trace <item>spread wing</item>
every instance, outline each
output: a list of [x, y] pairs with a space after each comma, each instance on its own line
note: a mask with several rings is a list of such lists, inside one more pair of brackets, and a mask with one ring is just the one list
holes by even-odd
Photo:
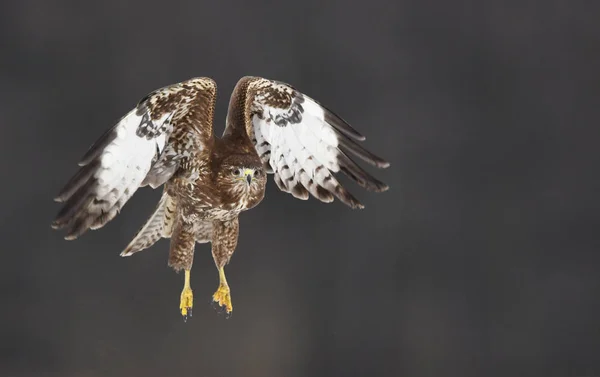
[[98, 229], [115, 217], [124, 205], [140, 186], [158, 187], [170, 179], [180, 166], [204, 149], [211, 147], [213, 140], [212, 124], [216, 97], [216, 84], [211, 78], [195, 78], [153, 91], [141, 100], [138, 105], [94, 143], [79, 163], [80, 169], [65, 186], [54, 200], [65, 203], [52, 224], [53, 229], [68, 228], [66, 239], [75, 239], [89, 229]]
[[309, 193], [323, 202], [331, 202], [336, 197], [351, 208], [363, 208], [362, 204], [336, 179], [335, 174], [341, 172], [366, 189], [379, 192], [387, 190], [388, 186], [372, 176], [357, 164], [350, 156], [354, 156], [379, 168], [388, 168], [389, 163], [365, 149], [358, 142], [365, 141], [364, 137], [338, 116], [314, 100], [287, 84], [262, 78], [242, 78], [241, 83], [247, 80], [246, 113], [246, 131], [253, 142], [260, 157], [268, 172], [273, 173], [277, 186], [283, 191], [291, 193], [294, 197], [305, 200], [309, 198]]

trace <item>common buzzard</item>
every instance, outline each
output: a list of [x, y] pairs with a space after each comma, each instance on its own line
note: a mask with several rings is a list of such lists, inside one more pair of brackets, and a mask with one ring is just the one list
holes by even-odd
[[272, 174], [279, 189], [303, 200], [313, 196], [323, 202], [332, 202], [335, 197], [352, 208], [363, 208], [362, 204], [339, 183], [334, 174], [341, 172], [366, 189], [379, 192], [387, 190], [388, 186], [371, 176], [351, 159], [353, 155], [379, 168], [389, 167], [389, 163], [369, 152], [357, 143], [366, 139], [334, 113], [288, 84], [257, 77], [243, 77], [237, 84], [231, 96], [223, 137], [214, 137], [213, 120], [216, 97], [216, 84], [211, 78], [195, 78], [153, 91], [145, 97], [113, 127], [97, 140], [79, 162], [80, 169], [65, 186], [54, 201], [65, 203], [52, 224], [54, 229], [67, 228], [66, 240], [73, 240], [88, 230], [100, 228], [113, 219], [138, 188], [148, 185], [154, 188], [164, 185], [163, 193], [156, 209], [121, 255], [128, 256], [151, 246], [162, 237], [171, 239], [168, 264], [177, 271], [185, 270], [185, 281], [180, 300], [180, 310], [185, 319], [191, 314], [193, 299], [190, 279], [195, 243], [212, 243], [212, 254], [219, 272], [220, 284], [212, 299], [229, 314], [232, 310], [231, 297], [224, 270], [237, 245], [239, 228], [238, 215], [260, 203], [265, 195], [266, 173]]

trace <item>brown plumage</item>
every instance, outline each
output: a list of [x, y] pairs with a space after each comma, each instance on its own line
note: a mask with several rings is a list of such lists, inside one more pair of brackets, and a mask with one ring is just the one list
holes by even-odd
[[272, 173], [279, 189], [305, 200], [312, 196], [324, 202], [331, 202], [336, 197], [351, 208], [363, 208], [362, 204], [337, 181], [334, 174], [341, 172], [368, 190], [385, 191], [387, 186], [373, 177], [351, 159], [351, 154], [379, 168], [388, 167], [388, 163], [359, 145], [365, 138], [334, 113], [285, 83], [254, 77], [244, 77], [237, 84], [231, 96], [224, 135], [219, 139], [213, 135], [213, 120], [217, 86], [210, 78], [195, 78], [154, 91], [142, 99], [137, 106], [101, 137], [82, 158], [79, 170], [54, 200], [65, 203], [52, 225], [56, 228], [67, 228], [67, 239], [75, 239], [88, 230], [100, 228], [114, 218], [138, 187], [149, 185], [154, 188], [164, 185], [163, 194], [154, 212], [121, 255], [128, 256], [151, 246], [161, 238], [170, 238], [169, 265], [176, 270], [184, 270], [186, 277], [180, 307], [185, 319], [190, 312], [193, 300], [189, 279], [193, 262], [195, 243], [211, 242], [214, 261], [219, 271], [220, 285], [212, 298], [229, 313], [232, 309], [230, 291], [223, 270], [237, 247], [239, 227], [238, 213], [254, 207], [264, 199], [267, 173]]

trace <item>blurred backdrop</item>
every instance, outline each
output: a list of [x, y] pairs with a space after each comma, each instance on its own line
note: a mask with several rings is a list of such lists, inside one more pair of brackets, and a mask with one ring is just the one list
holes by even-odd
[[[465, 2], [401, 0], [396, 2], [300, 1], [75, 1], [13, 0], [0, 3], [0, 141], [2, 261], [0, 265], [0, 376], [142, 376], [263, 377], [298, 376], [600, 376], [600, 323], [598, 135], [600, 4], [568, 1]], [[392, 187], [386, 194], [372, 194], [352, 185], [351, 190], [367, 207], [355, 212], [338, 203], [300, 202], [269, 183], [265, 202], [241, 216], [240, 244], [227, 270], [235, 309], [229, 321], [211, 309], [210, 300], [219, 280], [208, 245], [198, 245], [192, 279], [195, 297], [194, 317], [185, 324], [177, 311], [183, 276], [167, 268], [168, 240], [129, 259], [118, 255], [153, 210], [161, 192], [142, 188], [112, 223], [71, 243], [49, 227], [59, 206], [51, 200], [77, 168], [76, 163], [90, 145], [149, 91], [193, 76], [211, 76], [220, 85], [215, 127], [221, 135], [231, 89], [243, 75], [257, 75], [288, 82], [337, 112], [367, 137], [366, 146], [391, 162], [390, 169], [373, 172]]]

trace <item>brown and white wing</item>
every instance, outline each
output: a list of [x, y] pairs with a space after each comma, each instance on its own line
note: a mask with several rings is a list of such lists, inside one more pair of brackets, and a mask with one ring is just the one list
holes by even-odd
[[314, 100], [287, 84], [262, 78], [251, 78], [248, 84], [246, 103], [246, 130], [254, 143], [258, 153], [269, 173], [274, 173], [275, 182], [282, 191], [291, 193], [294, 197], [306, 200], [310, 194], [324, 202], [331, 202], [336, 197], [351, 208], [363, 208], [362, 204], [336, 179], [335, 174], [341, 172], [366, 189], [379, 192], [387, 190], [388, 186], [375, 178], [354, 162], [350, 156], [355, 156], [379, 168], [387, 168], [390, 164], [359, 145], [365, 138], [338, 116]]
[[148, 185], [155, 188], [168, 181], [183, 162], [211, 145], [213, 138], [212, 125], [216, 95], [216, 84], [211, 78], [195, 78], [156, 90], [144, 97], [139, 104], [94, 143], [79, 163], [80, 169], [63, 188], [54, 201], [65, 203], [51, 226], [56, 229], [67, 228], [67, 239], [75, 239], [89, 229], [98, 229], [114, 218], [125, 204], [140, 186]]

